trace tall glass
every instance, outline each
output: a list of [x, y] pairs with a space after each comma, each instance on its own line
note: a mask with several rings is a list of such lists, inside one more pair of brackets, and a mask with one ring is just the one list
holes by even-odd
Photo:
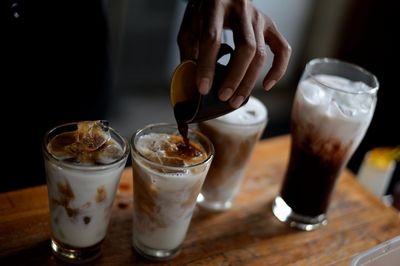
[[51, 225], [51, 247], [53, 252], [57, 257], [70, 262], [84, 262], [95, 258], [100, 255], [102, 242], [106, 235], [111, 213], [112, 205], [119, 181], [129, 153], [129, 146], [125, 139], [103, 121], [87, 121], [83, 122], [66, 124], [55, 127], [46, 133], [43, 144], [43, 151], [47, 180]]
[[202, 122], [198, 124], [200, 131], [210, 138], [213, 143], [215, 150], [215, 156], [212, 163], [197, 201], [203, 207], [209, 210], [216, 211], [223, 211], [232, 207], [235, 198], [239, 191], [244, 176], [255, 146], [259, 140], [266, 126], [268, 118], [268, 114], [266, 106], [259, 100], [255, 97], [251, 96], [245, 105], [232, 112], [216, 118]]
[[143, 256], [153, 260], [168, 260], [178, 255], [187, 232], [198, 195], [212, 160], [214, 153], [213, 146], [210, 140], [199, 132], [191, 130], [188, 131], [189, 145], [185, 144], [179, 133], [176, 125], [164, 124], [154, 124], [137, 131], [131, 138], [131, 148], [134, 184], [133, 225], [133, 236], [132, 243], [137, 252]]
[[372, 74], [356, 65], [329, 58], [319, 58], [310, 61], [306, 66], [297, 88], [292, 111], [291, 140], [290, 158], [280, 193], [273, 202], [273, 213], [279, 220], [287, 223], [291, 226], [300, 229], [310, 231], [327, 224], [327, 212], [332, 192], [339, 176], [363, 138], [372, 119], [376, 104], [379, 85], [377, 78]]

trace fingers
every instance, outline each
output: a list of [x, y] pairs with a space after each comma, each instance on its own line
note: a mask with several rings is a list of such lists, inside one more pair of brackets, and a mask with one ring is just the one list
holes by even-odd
[[199, 36], [201, 24], [200, 13], [200, 1], [196, 0], [190, 0], [187, 5], [185, 11], [179, 31], [177, 41], [179, 47], [181, 60], [182, 61], [190, 59], [193, 60], [198, 58]]
[[207, 1], [203, 0], [201, 15], [203, 18], [199, 47], [198, 63], [196, 81], [200, 94], [207, 94], [211, 87], [214, 75], [216, 60], [220, 44], [220, 40], [223, 27], [224, 15], [224, 10], [220, 1]]
[[249, 96], [251, 92], [254, 87], [258, 77], [266, 60], [266, 46], [265, 46], [263, 33], [264, 27], [264, 21], [262, 15], [258, 13], [254, 15], [252, 26], [255, 35], [256, 47], [255, 53], [245, 75], [235, 93], [229, 102], [232, 107], [236, 108], [240, 107], [244, 100]]
[[[252, 82], [247, 79], [243, 85], [241, 90], [242, 94], [237, 93], [236, 91], [243, 80], [249, 67], [252, 62], [256, 48], [256, 40], [250, 17], [248, 13], [247, 1], [243, 1], [242, 4], [238, 10], [238, 15], [237, 19], [241, 21], [235, 25], [235, 28], [233, 29], [235, 45], [236, 46], [235, 51], [228, 65], [228, 73], [221, 87], [219, 95], [220, 100], [225, 101], [230, 99], [230, 104], [234, 107], [239, 107], [243, 102], [249, 91], [248, 89]], [[235, 98], [231, 96], [235, 94]]]
[[189, 0], [178, 36], [178, 43], [182, 60], [191, 59], [197, 59], [196, 83], [200, 94], [207, 94], [211, 88], [214, 77], [216, 60], [220, 45], [221, 34], [224, 27], [232, 29], [234, 35], [235, 51], [230, 60], [228, 67], [228, 73], [219, 91], [219, 100], [228, 101], [234, 108], [239, 107], [250, 94], [255, 84], [266, 59], [266, 44], [269, 46], [274, 55], [272, 66], [263, 81], [263, 87], [269, 91], [283, 76], [287, 68], [291, 53], [290, 45], [277, 29], [272, 20], [259, 11], [248, 0], [228, 0], [224, 1], [210, 0]]
[[264, 34], [266, 43], [268, 43], [274, 55], [274, 58], [270, 69], [263, 81], [263, 86], [265, 90], [269, 90], [282, 78], [286, 71], [289, 61], [291, 54], [291, 48], [289, 44], [285, 38], [281, 35], [272, 21], [268, 21], [270, 22], [266, 24], [271, 26], [267, 27]]

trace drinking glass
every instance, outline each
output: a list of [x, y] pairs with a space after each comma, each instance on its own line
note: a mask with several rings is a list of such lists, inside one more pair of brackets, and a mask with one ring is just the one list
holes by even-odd
[[198, 131], [188, 130], [189, 145], [186, 144], [178, 132], [177, 126], [170, 124], [151, 124], [137, 131], [131, 138], [132, 164], [134, 183], [133, 228], [133, 235], [132, 244], [136, 251], [144, 257], [154, 260], [167, 260], [171, 259], [179, 254], [189, 226], [198, 195], [212, 160], [214, 153], [213, 145], [209, 139]]
[[238, 193], [255, 146], [259, 140], [266, 126], [268, 118], [267, 108], [261, 101], [251, 95], [249, 101], [243, 106], [230, 113], [224, 115], [198, 124], [200, 131], [210, 138], [215, 148], [215, 156], [212, 163], [199, 196], [197, 200], [200, 206], [209, 210], [216, 211], [223, 211], [233, 207], [233, 202]]
[[280, 194], [273, 201], [273, 213], [280, 221], [288, 223], [292, 227], [308, 231], [313, 230], [327, 224], [327, 212], [331, 196], [338, 178], [366, 133], [374, 113], [379, 85], [377, 78], [371, 73], [356, 65], [331, 58], [317, 58], [308, 62], [299, 81], [292, 110], [291, 131], [291, 145], [289, 161]]
[[111, 213], [112, 206], [119, 181], [129, 153], [129, 145], [121, 135], [102, 121], [91, 122], [84, 122], [64, 124], [52, 129], [45, 134], [43, 145], [43, 150], [47, 181], [50, 213], [51, 235], [51, 248], [56, 257], [69, 262], [83, 262], [91, 260], [99, 256], [101, 252], [101, 245], [106, 235]]

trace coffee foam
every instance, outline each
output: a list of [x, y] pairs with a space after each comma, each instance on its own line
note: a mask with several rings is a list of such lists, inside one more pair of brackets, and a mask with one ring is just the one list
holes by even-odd
[[361, 82], [354, 82], [346, 78], [330, 75], [318, 75], [313, 78], [306, 79], [301, 81], [298, 88], [293, 108], [293, 118], [302, 129], [306, 131], [311, 126], [318, 129], [322, 137], [330, 138], [335, 137], [346, 143], [354, 142], [357, 143], [361, 140], [372, 118], [376, 101], [375, 95], [366, 92], [373, 89]]
[[265, 120], [267, 116], [267, 110], [265, 106], [261, 101], [251, 95], [248, 102], [243, 106], [229, 113], [219, 117], [216, 120], [227, 123], [234, 124], [247, 125], [251, 125], [259, 123]]
[[220, 117], [202, 122], [206, 125], [213, 128], [223, 134], [233, 135], [237, 137], [247, 138], [252, 135], [257, 134], [265, 128], [267, 121], [267, 117], [268, 113], [266, 108], [264, 104], [256, 98], [251, 96], [247, 104], [230, 113], [227, 114]]

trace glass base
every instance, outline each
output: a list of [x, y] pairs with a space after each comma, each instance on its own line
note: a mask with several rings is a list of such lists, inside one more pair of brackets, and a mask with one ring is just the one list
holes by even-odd
[[286, 223], [290, 226], [294, 228], [306, 231], [311, 231], [319, 228], [323, 226], [327, 225], [328, 222], [325, 214], [320, 215], [312, 217], [299, 214], [295, 213], [285, 201], [278, 195], [274, 200], [272, 206], [272, 211], [276, 218], [282, 222]]
[[58, 240], [51, 239], [51, 246], [53, 254], [58, 258], [64, 261], [71, 263], [82, 263], [94, 260], [95, 259], [100, 256], [101, 252], [101, 248], [102, 240], [99, 243], [89, 247], [81, 248], [72, 247], [68, 245], [63, 244], [57, 241]]
[[200, 193], [197, 198], [197, 203], [202, 207], [208, 210], [215, 211], [223, 211], [227, 210], [231, 208], [233, 204], [232, 201], [220, 202], [222, 201], [210, 201], [206, 200], [202, 194]]
[[154, 249], [141, 244], [134, 237], [133, 242], [133, 246], [136, 251], [142, 256], [150, 260], [157, 261], [164, 261], [172, 259], [177, 256], [180, 252], [181, 250], [181, 246], [178, 246], [177, 248], [169, 250], [159, 249]]

